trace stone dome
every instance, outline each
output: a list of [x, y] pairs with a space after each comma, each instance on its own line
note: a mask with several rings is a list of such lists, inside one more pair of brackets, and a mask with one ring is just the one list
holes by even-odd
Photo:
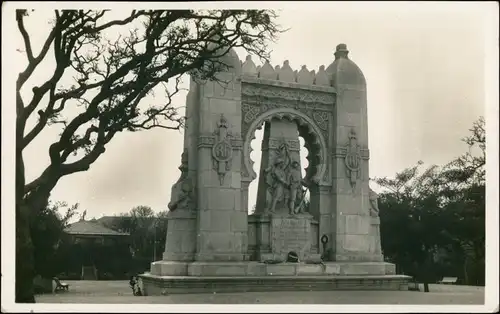
[[366, 81], [364, 76], [362, 72], [358, 66], [354, 62], [348, 58], [348, 52], [346, 44], [339, 44], [336, 48], [335, 57], [335, 61], [326, 69], [327, 75], [331, 78], [333, 87], [344, 84], [362, 86], [366, 86]]
[[[232, 47], [225, 55], [221, 57], [221, 61], [225, 64], [229, 66], [228, 72], [233, 73], [237, 75], [241, 74], [242, 70], [242, 67], [241, 62], [236, 52]], [[208, 45], [209, 50], [210, 49], [214, 49], [213, 48], [216, 44], [212, 43]]]
[[228, 71], [238, 75], [241, 74], [242, 70], [242, 65], [240, 60], [235, 50], [231, 48], [228, 53], [223, 56], [222, 59], [223, 62], [230, 67]]

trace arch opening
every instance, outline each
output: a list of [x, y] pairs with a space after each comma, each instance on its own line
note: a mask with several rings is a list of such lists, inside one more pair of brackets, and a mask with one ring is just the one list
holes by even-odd
[[[241, 177], [248, 185], [248, 192], [247, 205], [248, 213], [252, 214], [256, 208], [259, 177], [261, 169], [262, 147], [264, 132], [263, 126], [267, 123], [271, 123], [272, 119], [284, 119], [297, 123], [297, 137], [299, 141], [299, 152], [302, 178], [309, 183], [319, 183], [324, 171], [323, 158], [325, 151], [324, 140], [319, 133], [315, 130], [315, 126], [312, 122], [305, 119], [301, 115], [293, 113], [278, 113], [274, 115], [265, 113], [261, 119], [257, 119], [249, 129], [245, 137], [243, 160], [243, 167], [246, 167], [246, 176]], [[310, 200], [310, 193], [308, 188], [305, 196], [308, 204]]]
[[254, 165], [254, 161], [251, 157], [252, 151], [256, 149], [255, 144], [251, 144], [256, 138], [256, 130], [262, 129], [262, 125], [267, 122], [271, 122], [272, 119], [285, 119], [297, 123], [298, 132], [300, 137], [304, 138], [304, 146], [308, 152], [306, 159], [308, 165], [306, 169], [305, 180], [309, 182], [319, 184], [323, 177], [326, 168], [324, 163], [327, 159], [327, 151], [325, 141], [319, 129], [311, 118], [296, 110], [287, 108], [277, 108], [264, 113], [250, 124], [244, 137], [242, 161], [243, 174], [242, 181], [249, 183], [253, 182], [257, 178], [257, 174], [260, 169], [255, 169]]

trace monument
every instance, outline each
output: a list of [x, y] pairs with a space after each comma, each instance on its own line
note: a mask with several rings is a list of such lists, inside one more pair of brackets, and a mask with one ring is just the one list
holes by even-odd
[[[295, 72], [287, 61], [274, 68], [268, 63], [257, 68], [249, 55], [243, 63], [232, 49], [222, 60], [231, 68], [217, 77], [226, 83], [191, 80], [186, 102], [187, 127], [184, 136], [184, 150], [181, 160], [181, 177], [172, 188], [165, 253], [162, 260], [152, 263], [150, 272], [141, 275], [145, 295], [159, 295], [171, 293], [198, 292], [284, 290], [381, 289], [407, 289], [409, 277], [395, 274], [395, 265], [385, 262], [381, 251], [377, 196], [369, 187], [369, 162], [366, 84], [364, 75], [355, 63], [349, 59], [346, 45], [338, 44], [332, 65], [310, 72], [306, 66]], [[248, 215], [248, 186], [257, 176], [253, 168], [250, 143], [255, 137], [255, 131], [264, 127], [261, 164], [255, 213]], [[301, 174], [299, 135], [304, 138], [309, 165], [303, 178]], [[309, 206], [304, 206], [306, 191], [309, 191]]]

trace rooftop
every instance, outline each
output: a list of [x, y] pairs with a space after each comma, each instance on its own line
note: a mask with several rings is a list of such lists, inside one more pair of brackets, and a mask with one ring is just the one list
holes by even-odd
[[130, 234], [116, 231], [106, 227], [99, 223], [95, 221], [80, 220], [80, 221], [74, 223], [69, 225], [64, 231], [65, 233], [75, 235], [96, 235], [117, 236], [126, 236]]

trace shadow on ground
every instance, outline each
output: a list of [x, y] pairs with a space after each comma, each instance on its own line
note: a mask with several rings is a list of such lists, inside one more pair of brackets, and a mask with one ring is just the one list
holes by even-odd
[[36, 296], [37, 303], [78, 303], [101, 304], [136, 304], [140, 303], [151, 304], [207, 304], [329, 304], [424, 304], [440, 305], [444, 304], [461, 305], [484, 304], [484, 287], [430, 284], [430, 293], [407, 291], [324, 291], [268, 292], [228, 293], [208, 294], [183, 294], [162, 296], [140, 297], [133, 296], [128, 281], [67, 281], [70, 285], [69, 291]]

